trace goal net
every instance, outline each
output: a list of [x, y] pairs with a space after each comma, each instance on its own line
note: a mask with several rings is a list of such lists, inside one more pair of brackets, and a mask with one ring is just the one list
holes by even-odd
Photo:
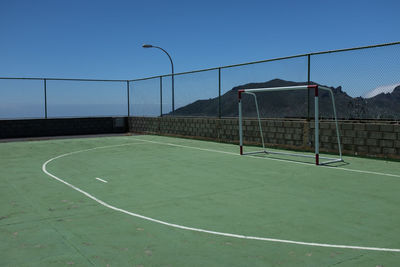
[[[269, 88], [243, 89], [238, 91], [239, 113], [239, 133], [240, 151], [240, 155], [244, 155], [260, 153], [273, 154], [280, 154], [294, 156], [310, 157], [315, 158], [315, 164], [318, 165], [326, 164], [343, 161], [341, 148], [339, 131], [334, 96], [332, 91], [330, 88], [318, 85], [306, 85], [302, 86], [277, 87]], [[257, 98], [257, 94], [263, 92], [292, 91], [297, 91], [299, 90], [312, 90], [314, 94], [314, 118], [315, 124], [314, 131], [315, 129], [314, 138], [315, 154], [313, 155], [298, 153], [290, 153], [267, 150], [264, 140], [264, 137]], [[319, 108], [319, 91], [321, 90], [328, 91], [331, 97], [332, 106], [335, 125], [338, 150], [338, 157], [330, 157], [320, 156], [319, 149], [319, 119], [320, 115]], [[258, 120], [258, 125], [262, 147], [262, 151], [248, 152], [243, 152], [243, 126], [242, 103], [242, 94], [247, 94], [253, 96]]]

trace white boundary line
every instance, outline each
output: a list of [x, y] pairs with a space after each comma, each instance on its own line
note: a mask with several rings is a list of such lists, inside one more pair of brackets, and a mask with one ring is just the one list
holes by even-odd
[[99, 199], [85, 191], [67, 182], [53, 174], [47, 171], [47, 165], [54, 160], [67, 156], [83, 152], [94, 150], [128, 145], [145, 144], [144, 142], [151, 143], [163, 144], [180, 147], [189, 148], [235, 155], [235, 153], [192, 147], [174, 144], [151, 141], [146, 140], [134, 139], [137, 140], [142, 141], [142, 143], [127, 143], [118, 145], [114, 145], [98, 147], [66, 153], [52, 158], [43, 163], [42, 170], [45, 174], [79, 192], [107, 208], [132, 216], [139, 218], [171, 227], [191, 231], [211, 234], [221, 236], [243, 239], [264, 241], [311, 246], [320, 247], [337, 248], [363, 250], [378, 251], [391, 252], [400, 252], [400, 249], [392, 248], [367, 247], [329, 244], [297, 241], [263, 237], [248, 236], [244, 235], [220, 232], [191, 227], [170, 223], [149, 217], [128, 211], [111, 205]]
[[95, 179], [96, 179], [104, 183], [108, 183], [109, 182], [100, 178], [96, 177]]
[[[340, 167], [335, 167], [323, 165], [316, 165], [304, 162], [298, 162], [289, 160], [273, 158], [265, 157], [260, 157], [249, 155], [244, 156], [247, 157], [268, 160], [283, 162], [286, 162], [296, 164], [304, 165], [312, 167], [316, 167], [327, 168], [335, 170], [339, 170], [353, 172], [369, 174], [394, 177], [400, 178], [400, 175], [385, 173], [369, 171], [353, 169], [349, 169]], [[166, 143], [154, 141], [146, 140], [139, 139], [133, 138], [134, 140], [147, 142], [152, 143], [185, 148], [194, 149], [204, 151], [220, 153], [232, 155], [237, 156], [242, 156], [238, 153], [236, 153], [230, 152], [217, 150], [202, 148], [189, 146], [170, 143]]]

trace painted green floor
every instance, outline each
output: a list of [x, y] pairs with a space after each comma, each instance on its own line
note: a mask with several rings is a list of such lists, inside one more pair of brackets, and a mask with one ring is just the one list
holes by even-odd
[[218, 143], [154, 136], [126, 136], [76, 139], [0, 143], [0, 266], [308, 266], [400, 266], [400, 251], [377, 251], [314, 246], [257, 240], [243, 239], [181, 229], [134, 216], [138, 214], [170, 224], [230, 234], [323, 244], [400, 249], [400, 162], [345, 157], [346, 164], [339, 164], [332, 168], [304, 164], [303, 159], [285, 161], [288, 157], [273, 156], [274, 160], [266, 156], [256, 157], [238, 156], [238, 146]]

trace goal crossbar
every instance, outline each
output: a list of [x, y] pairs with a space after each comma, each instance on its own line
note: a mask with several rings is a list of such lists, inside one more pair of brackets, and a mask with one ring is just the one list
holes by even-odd
[[[239, 114], [239, 133], [240, 151], [240, 155], [246, 155], [263, 153], [270, 154], [277, 154], [293, 156], [308, 157], [315, 158], [315, 164], [318, 165], [331, 164], [329, 163], [339, 162], [343, 161], [340, 140], [336, 109], [334, 97], [333, 93], [331, 89], [327, 87], [318, 85], [306, 85], [302, 86], [278, 87], [265, 88], [249, 89], [244, 89], [238, 90]], [[267, 151], [265, 145], [262, 129], [261, 120], [259, 112], [258, 103], [256, 93], [259, 92], [288, 91], [291, 90], [314, 90], [315, 114], [315, 133], [314, 137], [315, 145], [315, 155], [310, 155], [298, 153], [293, 153], [273, 151]], [[339, 153], [339, 158], [333, 158], [321, 156], [319, 154], [319, 90], [324, 90], [329, 92], [331, 96], [335, 122], [336, 130], [337, 141]], [[242, 100], [242, 94], [248, 94], [254, 97], [258, 120], [261, 138], [263, 149], [262, 151], [246, 152], [246, 154], [243, 150], [243, 131]], [[319, 161], [323, 159], [326, 161]]]

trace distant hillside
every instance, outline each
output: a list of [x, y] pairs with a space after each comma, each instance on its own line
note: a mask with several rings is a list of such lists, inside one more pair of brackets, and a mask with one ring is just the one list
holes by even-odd
[[[383, 93], [371, 98], [366, 99], [359, 97], [353, 98], [342, 91], [341, 87], [334, 88], [330, 87], [334, 94], [338, 116], [345, 119], [356, 118], [362, 119], [373, 118], [400, 119], [400, 85], [394, 89], [392, 93], [385, 94]], [[257, 94], [261, 117], [290, 117], [294, 118], [307, 116], [307, 90], [301, 91], [270, 92]], [[221, 108], [222, 116], [227, 117], [233, 117], [238, 116], [238, 108], [237, 91], [240, 89], [250, 89], [289, 86], [307, 85], [307, 82], [297, 82], [275, 79], [267, 82], [257, 83], [251, 83], [235, 87], [221, 96]], [[182, 116], [216, 116], [218, 113], [218, 97], [206, 100], [199, 100], [175, 110], [175, 115]], [[332, 108], [331, 99], [328, 92], [322, 91], [320, 94], [320, 108], [321, 116], [326, 117], [332, 117]], [[243, 115], [249, 117], [256, 116], [256, 112], [253, 97], [249, 95], [243, 94]], [[314, 104], [313, 95], [311, 92], [310, 97], [310, 115], [313, 116]], [[317, 84], [312, 82], [310, 84]]]
[[400, 87], [400, 83], [396, 83], [398, 84], [384, 85], [379, 86], [368, 92], [363, 95], [363, 98], [367, 98], [365, 99], [371, 98], [380, 94], [383, 93], [387, 94], [388, 93], [392, 93], [399, 85]]

